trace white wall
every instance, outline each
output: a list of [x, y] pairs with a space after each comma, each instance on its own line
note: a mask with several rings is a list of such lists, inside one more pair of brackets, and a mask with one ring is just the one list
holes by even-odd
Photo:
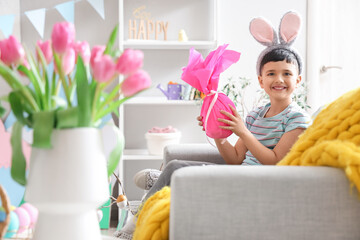
[[[307, 4], [307, 0], [254, 0], [250, 1], [246, 0], [219, 0], [218, 19], [218, 44], [230, 43], [228, 49], [232, 49], [241, 52], [241, 56], [239, 62], [230, 67], [221, 77], [222, 81], [232, 76], [236, 77], [240, 76], [244, 77], [251, 78], [253, 82], [253, 89], [258, 86], [258, 82], [256, 72], [256, 62], [259, 54], [265, 47], [257, 42], [251, 35], [249, 31], [249, 24], [252, 19], [256, 17], [261, 16], [269, 20], [277, 31], [278, 30], [280, 20], [285, 13], [291, 10], [298, 12], [302, 18], [302, 28], [299, 36], [292, 46], [297, 49], [303, 58], [304, 64], [303, 80], [306, 80], [306, 48]], [[252, 104], [251, 100], [246, 102]]]

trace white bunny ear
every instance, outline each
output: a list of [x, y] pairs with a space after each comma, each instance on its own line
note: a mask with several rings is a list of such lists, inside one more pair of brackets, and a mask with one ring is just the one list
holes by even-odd
[[280, 24], [279, 33], [280, 43], [282, 44], [286, 44], [291, 45], [297, 37], [300, 30], [301, 22], [300, 16], [297, 13], [293, 12], [287, 12], [283, 17]]
[[277, 44], [278, 41], [276, 33], [274, 29], [269, 22], [262, 18], [254, 18], [250, 23], [250, 32], [255, 39], [256, 40], [262, 44], [266, 46], [270, 46], [276, 44]]

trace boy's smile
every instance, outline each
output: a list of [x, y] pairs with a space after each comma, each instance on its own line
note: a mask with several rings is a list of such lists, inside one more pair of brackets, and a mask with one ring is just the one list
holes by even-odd
[[292, 63], [288, 63], [284, 60], [275, 62], [274, 61], [266, 63], [263, 67], [261, 74], [258, 78], [260, 85], [265, 91], [269, 96], [271, 101], [280, 101], [290, 103], [291, 101], [291, 95], [297, 86], [297, 85], [301, 80], [301, 76], [297, 74], [299, 73], [296, 65]]

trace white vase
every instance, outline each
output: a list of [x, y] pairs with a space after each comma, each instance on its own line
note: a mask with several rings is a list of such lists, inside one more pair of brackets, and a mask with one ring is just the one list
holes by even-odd
[[107, 174], [107, 162], [103, 150], [103, 145], [101, 135], [99, 130], [94, 128], [74, 128], [76, 129], [54, 130], [52, 138], [53, 149], [45, 149], [33, 148], [31, 153], [30, 168], [25, 195], [25, 200], [39, 209], [39, 215], [34, 234], [34, 240], [101, 240], [101, 234], [97, 217], [96, 209], [109, 199], [109, 188]]

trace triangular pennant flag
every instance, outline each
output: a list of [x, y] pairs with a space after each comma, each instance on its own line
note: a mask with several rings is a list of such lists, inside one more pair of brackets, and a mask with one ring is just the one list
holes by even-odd
[[0, 29], [6, 38], [7, 38], [13, 33], [13, 29], [15, 20], [15, 15], [13, 14], [9, 15], [6, 15], [0, 16]]
[[63, 17], [66, 21], [73, 23], [74, 23], [74, 1], [69, 1], [55, 6], [55, 7]]
[[40, 8], [42, 9], [38, 9], [25, 12], [25, 14], [29, 19], [41, 37], [42, 38], [43, 38], [44, 32], [45, 21], [45, 17], [46, 9], [44, 8]]
[[90, 4], [98, 13], [103, 19], [105, 19], [104, 8], [104, 0], [87, 0]]

